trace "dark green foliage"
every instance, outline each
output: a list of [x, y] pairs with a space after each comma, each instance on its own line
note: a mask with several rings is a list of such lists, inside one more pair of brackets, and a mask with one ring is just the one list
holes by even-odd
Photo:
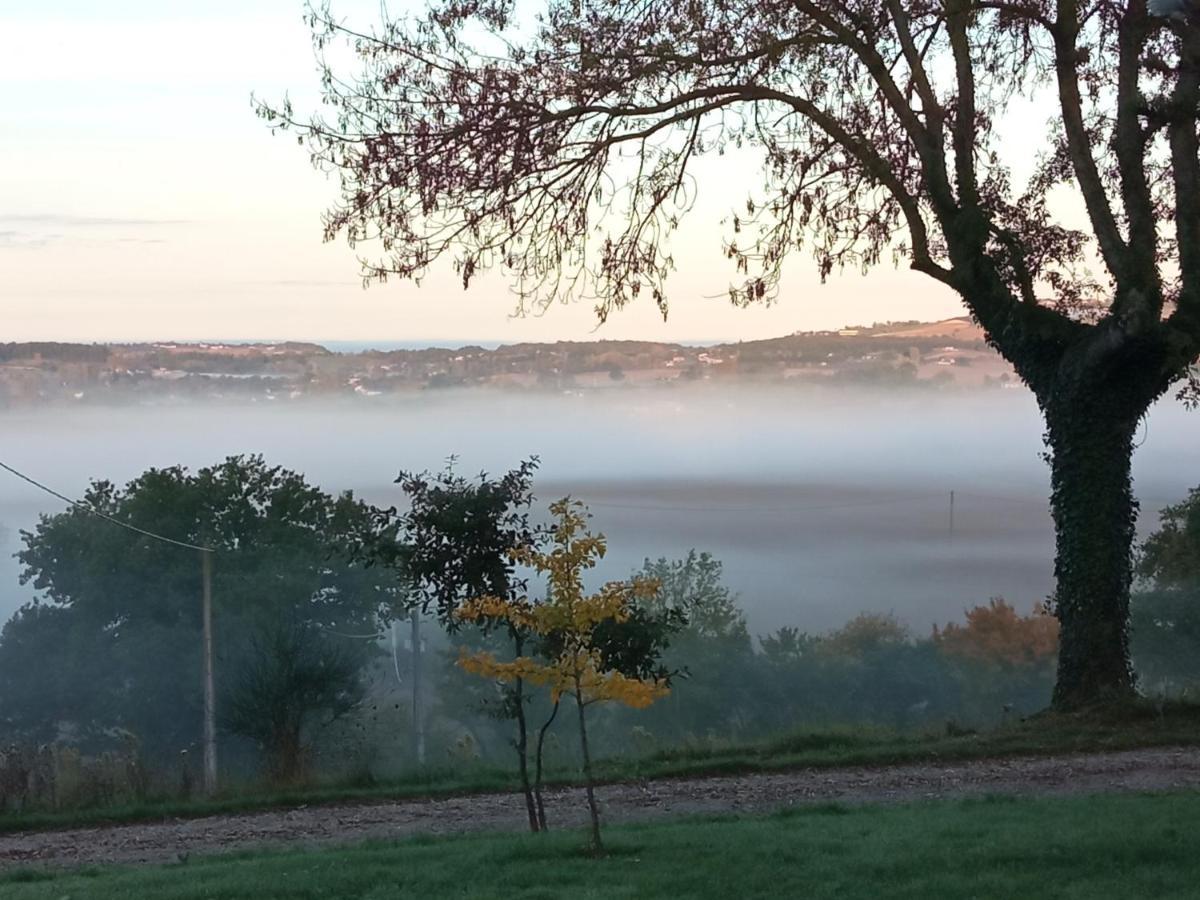
[[[115, 727], [134, 733], [151, 759], [173, 766], [181, 750], [197, 749], [201, 719], [201, 569], [198, 552], [160, 542], [100, 520], [80, 508], [41, 518], [33, 531], [22, 533], [23, 580], [39, 590], [41, 597], [14, 616], [0, 636], [0, 720], [11, 737], [38, 741], [61, 739], [79, 743], [86, 749], [104, 748]], [[149, 470], [121, 489], [105, 480], [91, 483], [82, 502], [127, 524], [214, 549], [213, 586], [216, 663], [219, 695], [235, 695], [236, 678], [250, 648], [278, 628], [305, 628], [330, 645], [346, 640], [331, 633], [371, 634], [397, 601], [399, 587], [392, 572], [350, 564], [342, 548], [375, 523], [375, 512], [348, 494], [331, 498], [302, 477], [253, 457], [236, 457], [193, 473], [181, 467]]]
[[252, 636], [232, 679], [221, 709], [223, 724], [230, 732], [249, 738], [265, 749], [269, 775], [276, 781], [288, 785], [305, 774], [307, 743], [315, 726], [330, 723], [357, 708], [366, 693], [362, 675], [368, 649], [361, 644], [332, 641], [312, 623], [298, 622], [265, 627]]
[[[625, 621], [605, 620], [596, 625], [591, 642], [601, 656], [603, 669], [619, 672], [627, 677], [643, 680], [663, 680], [669, 683], [677, 671], [669, 668], [664, 659], [676, 634], [687, 625], [687, 617], [680, 609], [656, 609], [632, 606]], [[549, 647], [542, 648], [546, 656], [557, 656], [552, 639]]]
[[1200, 690], [1200, 588], [1156, 589], [1135, 593], [1132, 600], [1131, 645], [1143, 692], [1154, 697], [1174, 696], [1184, 694], [1194, 697]]
[[[821, 636], [802, 635], [789, 628], [765, 640], [761, 663], [762, 692], [771, 704], [759, 707], [769, 712], [768, 726], [777, 730], [776, 721], [790, 721], [827, 725], [851, 722], [902, 728], [926, 726], [965, 716], [952, 666], [929, 640], [916, 640], [904, 626], [887, 616], [861, 615], [837, 630]], [[996, 718], [988, 711], [972, 710], [971, 718], [989, 720]]]
[[1137, 571], [1148, 587], [1134, 595], [1132, 605], [1132, 642], [1134, 658], [1146, 693], [1158, 697], [1195, 693], [1200, 687], [1200, 488], [1193, 488], [1184, 501], [1164, 508], [1160, 513], [1160, 527], [1142, 545]]
[[653, 606], [682, 613], [687, 621], [680, 638], [700, 640], [716, 640], [730, 646], [741, 645], [749, 640], [744, 615], [737, 603], [737, 598], [722, 581], [722, 564], [709, 553], [692, 549], [683, 560], [669, 561], [664, 557], [654, 561], [646, 559], [637, 576], [658, 581], [659, 590]]
[[405, 567], [424, 612], [434, 611], [444, 626], [452, 630], [458, 626], [453, 614], [461, 602], [469, 597], [490, 596], [509, 599], [524, 590], [525, 582], [516, 572], [509, 555], [519, 547], [532, 547], [540, 531], [530, 523], [529, 510], [533, 500], [532, 479], [538, 463], [536, 456], [495, 480], [483, 473], [474, 481], [455, 473], [451, 466], [438, 473], [402, 473], [397, 479], [409, 501], [411, 509], [403, 516]]
[[753, 642], [735, 597], [721, 581], [721, 563], [707, 554], [692, 551], [684, 560], [647, 562], [637, 575], [659, 578], [662, 588], [651, 609], [687, 611], [687, 624], [671, 640], [663, 656], [665, 667], [678, 673], [671, 694], [649, 711], [612, 711], [596, 729], [596, 741], [608, 753], [625, 753], [648, 746], [711, 746], [764, 737], [799, 728], [824, 728], [850, 725], [910, 729], [988, 726], [1042, 710], [1049, 701], [1053, 680], [1053, 658], [1025, 660], [1019, 653], [1011, 664], [999, 665], [946, 653], [934, 639], [914, 636], [906, 626], [889, 616], [862, 614], [835, 631], [815, 636], [786, 626]]
[[1185, 500], [1160, 511], [1160, 527], [1142, 545], [1137, 571], [1140, 577], [1151, 580], [1161, 588], [1200, 587], [1200, 487], [1192, 489]]
[[656, 705], [651, 713], [638, 715], [638, 719], [653, 720], [652, 731], [661, 738], [673, 739], [712, 732], [723, 734], [748, 732], [760, 702], [753, 696], [757, 680], [753, 677], [754, 649], [737, 597], [722, 581], [722, 563], [706, 552], [691, 550], [683, 560], [646, 560], [636, 576], [658, 580], [660, 589], [650, 608], [682, 614], [684, 623], [665, 656], [667, 666], [682, 673], [670, 696]]

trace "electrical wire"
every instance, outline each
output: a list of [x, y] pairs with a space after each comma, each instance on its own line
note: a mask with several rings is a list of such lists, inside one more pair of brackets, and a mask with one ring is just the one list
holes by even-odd
[[926, 502], [936, 499], [944, 499], [946, 493], [939, 493], [919, 496], [878, 500], [858, 501], [835, 504], [800, 506], [757, 506], [753, 505], [733, 506], [667, 505], [649, 504], [629, 504], [585, 501], [587, 507], [653, 511], [692, 512], [779, 512], [788, 513], [826, 511], [863, 507], [901, 504], [913, 502]]
[[353, 635], [346, 631], [336, 631], [323, 625], [317, 625], [317, 628], [325, 632], [326, 635], [336, 635], [339, 637], [348, 637], [355, 641], [378, 641], [380, 638], [388, 636], [388, 632], [384, 631], [377, 631], [372, 635]]
[[108, 515], [84, 503], [75, 500], [51, 488], [1, 461], [0, 468], [35, 487], [81, 511], [140, 535], [168, 544], [191, 550], [213, 553], [213, 548], [202, 546], [171, 538], [137, 527]]

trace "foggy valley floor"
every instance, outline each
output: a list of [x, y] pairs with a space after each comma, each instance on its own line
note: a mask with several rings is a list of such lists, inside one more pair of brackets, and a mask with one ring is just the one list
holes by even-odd
[[182, 859], [170, 866], [91, 868], [76, 874], [24, 869], [0, 876], [0, 888], [10, 900], [83, 896], [97, 900], [136, 896], [167, 898], [374, 898], [407, 896], [530, 897], [913, 897], [1020, 896], [1101, 898], [1193, 896], [1200, 869], [1192, 837], [1200, 823], [1200, 794], [1190, 790], [1170, 793], [1040, 798], [995, 796], [883, 806], [806, 805], [765, 816], [739, 816], [613, 827], [607, 831], [607, 854], [598, 860], [583, 853], [581, 833], [565, 829], [543, 835], [503, 835], [375, 841], [351, 847]]
[[[1024, 613], [1051, 591], [1053, 547], [1041, 421], [1032, 398], [1022, 391], [888, 391], [696, 387], [676, 390], [612, 390], [584, 396], [430, 391], [402, 402], [225, 407], [210, 405], [9, 411], [0, 416], [10, 440], [5, 461], [74, 497], [95, 477], [123, 483], [150, 466], [207, 466], [229, 455], [262, 452], [269, 462], [298, 470], [327, 491], [353, 489], [373, 504], [400, 504], [401, 492], [392, 482], [400, 470], [438, 469], [454, 454], [463, 473], [503, 472], [531, 454], [542, 460], [534, 488], [540, 504], [569, 493], [590, 504], [595, 527], [609, 536], [609, 555], [596, 573], [598, 578], [624, 578], [647, 557], [680, 558], [693, 547], [719, 558], [756, 635], [790, 624], [810, 631], [836, 627], [860, 612], [891, 612], [918, 632], [962, 617], [963, 610], [1000, 594]], [[1135, 488], [1142, 501], [1141, 533], [1154, 528], [1157, 509], [1182, 497], [1200, 478], [1193, 456], [1200, 420], [1169, 400], [1152, 410], [1135, 461]], [[0, 614], [9, 615], [31, 593], [17, 584], [18, 531], [30, 528], [40, 512], [58, 512], [63, 504], [6, 475], [0, 482]], [[951, 526], [949, 492], [956, 492]]]

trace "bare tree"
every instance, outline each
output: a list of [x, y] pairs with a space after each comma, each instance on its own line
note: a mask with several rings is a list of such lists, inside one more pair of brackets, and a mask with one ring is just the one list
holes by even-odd
[[[601, 319], [647, 292], [666, 315], [671, 236], [694, 201], [693, 163], [704, 154], [754, 155], [762, 176], [753, 196], [725, 221], [724, 250], [739, 272], [728, 293], [735, 305], [772, 301], [786, 256], [807, 247], [823, 273], [896, 259], [956, 292], [1038, 399], [1047, 427], [1057, 541], [1055, 610], [1063, 625], [1055, 706], [1065, 709], [1128, 698], [1135, 691], [1126, 638], [1135, 505], [1129, 476], [1134, 432], [1150, 404], [1184, 377], [1200, 352], [1200, 175], [1196, 126], [1200, 79], [1200, 25], [1194, 13], [1151, 16], [1144, 0], [600, 0], [548, 0], [536, 19], [509, 0], [439, 0], [421, 16], [358, 32], [321, 7], [308, 15], [324, 70], [325, 117], [301, 119], [287, 103], [258, 109], [271, 124], [295, 130], [317, 166], [340, 173], [342, 198], [325, 217], [326, 236], [379, 247], [379, 256], [363, 261], [365, 279], [420, 278], [438, 259], [449, 258], [466, 285], [485, 268], [507, 274], [525, 309], [568, 298], [589, 298]], [[1024, 96], [1046, 102], [1051, 127], [1039, 145], [1002, 127], [1007, 106]], [[1082, 200], [1084, 226], [1074, 227], [1052, 195], [1064, 185]], [[343, 66], [324, 55], [345, 37], [356, 58]], [[1033, 175], [1017, 178], [1008, 165], [1037, 150]]]

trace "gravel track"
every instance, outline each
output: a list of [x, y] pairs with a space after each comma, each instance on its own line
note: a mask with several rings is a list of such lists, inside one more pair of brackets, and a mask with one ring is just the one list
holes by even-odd
[[[798, 804], [830, 802], [856, 804], [989, 795], [1058, 795], [1200, 789], [1200, 748], [1192, 747], [910, 765], [791, 770], [786, 772], [686, 779], [672, 778], [601, 786], [598, 791], [606, 822], [627, 822], [726, 812], [767, 812]], [[116, 863], [127, 864], [174, 862], [193, 856], [254, 848], [300, 847], [427, 834], [515, 830], [525, 827], [524, 806], [520, 794], [489, 794], [437, 799], [359, 802], [139, 823], [0, 835], [0, 868], [27, 865], [63, 867]], [[582, 788], [557, 788], [546, 794], [547, 814], [553, 827], [581, 826], [587, 819]]]

